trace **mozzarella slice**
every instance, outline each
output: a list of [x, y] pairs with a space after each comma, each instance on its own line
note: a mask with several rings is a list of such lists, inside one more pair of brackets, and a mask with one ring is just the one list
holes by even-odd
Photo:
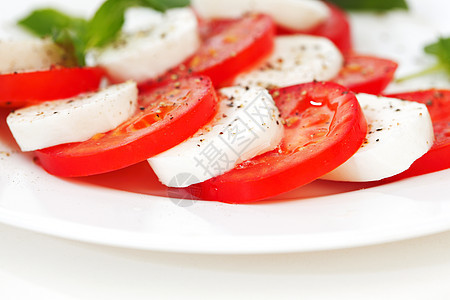
[[93, 59], [95, 63], [105, 68], [111, 77], [116, 81], [122, 81], [130, 79], [140, 82], [159, 76], [171, 68], [179, 64], [194, 53], [198, 49], [200, 42], [197, 27], [197, 20], [192, 10], [188, 8], [170, 10], [163, 16], [158, 24], [146, 30], [142, 30], [132, 33], [125, 34], [114, 43], [97, 53], [93, 53]]
[[272, 98], [265, 89], [255, 88], [230, 87], [221, 89], [220, 93], [224, 98], [219, 104], [218, 112], [212, 122], [200, 130], [192, 137], [171, 149], [149, 159], [149, 163], [162, 183], [170, 187], [185, 187], [192, 184], [205, 181], [211, 178], [222, 174], [232, 169], [241, 162], [268, 151], [275, 149], [280, 142], [284, 131], [278, 110]]
[[354, 181], [358, 182], [379, 180], [395, 175], [404, 171], [417, 159], [427, 152], [433, 144], [434, 136], [431, 118], [425, 105], [415, 102], [364, 94], [359, 94], [357, 97], [365, 115], [368, 125], [368, 132], [366, 140], [359, 150], [347, 162], [321, 178], [324, 179], [342, 181]]
[[7, 118], [7, 123], [15, 139], [22, 151], [31, 151], [65, 143], [84, 141], [99, 133], [106, 132], [115, 128], [134, 114], [137, 107], [137, 90], [136, 83], [130, 81], [125, 83], [108, 87], [96, 93], [83, 94], [73, 98], [51, 101], [17, 110], [9, 114]]
[[213, 19], [216, 18], [234, 18], [242, 16], [249, 12], [257, 12], [264, 13], [272, 17], [276, 23], [284, 27], [294, 30], [307, 30], [323, 22], [329, 15], [329, 9], [323, 2], [315, 0], [230, 0], [226, 1], [206, 0], [192, 0], [191, 4], [201, 17]]
[[257, 68], [247, 73], [242, 74], [236, 78], [235, 84], [246, 86], [259, 86], [267, 88], [282, 87], [303, 83], [310, 82], [314, 80], [323, 81], [329, 80], [335, 77], [343, 66], [343, 58], [341, 53], [332, 42], [325, 38], [302, 35], [292, 35], [290, 36], [283, 36], [275, 38], [275, 46], [274, 51], [268, 59]]
[[54, 43], [46, 39], [34, 39], [30, 38], [28, 39], [0, 41], [0, 74], [47, 69], [54, 65], [65, 64], [66, 57], [63, 50]]

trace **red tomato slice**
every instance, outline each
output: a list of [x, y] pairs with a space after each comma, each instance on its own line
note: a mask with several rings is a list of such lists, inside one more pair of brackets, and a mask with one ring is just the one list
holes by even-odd
[[222, 31], [227, 29], [230, 26], [238, 20], [236, 19], [223, 18], [221, 19], [204, 19], [198, 18], [199, 24], [199, 33], [202, 41], [206, 41], [210, 38], [221, 33]]
[[388, 95], [388, 97], [392, 97], [426, 104], [432, 120], [435, 137], [435, 141], [431, 149], [424, 155], [413, 163], [409, 169], [386, 180], [391, 181], [409, 177], [433, 172], [450, 168], [450, 90], [437, 90], [433, 89], [429, 90], [404, 93]]
[[[234, 78], [240, 73], [252, 68], [265, 58], [272, 52], [274, 44], [274, 34], [275, 28], [271, 18], [264, 15], [249, 15], [243, 18], [232, 20], [224, 20], [207, 22], [207, 26], [211, 27], [209, 33], [203, 33], [204, 40], [199, 50], [190, 58], [184, 63], [170, 71], [157, 80], [158, 82], [191, 74], [202, 75], [206, 75], [210, 77], [215, 87], [220, 87], [231, 83]], [[147, 86], [151, 86], [156, 82], [150, 81], [141, 85], [140, 88], [145, 90]]]
[[39, 103], [45, 101], [72, 97], [84, 92], [92, 91], [98, 89], [100, 82], [104, 75], [104, 71], [100, 68], [96, 67], [74, 68], [62, 68], [58, 67], [43, 71], [39, 71], [4, 74], [0, 74], [0, 106], [16, 108]]
[[315, 82], [272, 90], [271, 93], [280, 111], [282, 118], [286, 121], [284, 137], [278, 149], [266, 153], [244, 162], [231, 171], [202, 183], [197, 184], [187, 188], [192, 194], [202, 199], [233, 203], [247, 203], [268, 198], [304, 185], [334, 169], [351, 157], [361, 146], [365, 138], [367, 130], [367, 124], [355, 95], [339, 85], [332, 83]]
[[332, 80], [332, 81], [344, 86], [357, 93], [380, 94], [392, 80], [398, 65], [394, 61], [375, 57], [354, 55], [346, 57], [343, 67], [337, 77]]
[[125, 167], [145, 160], [178, 144], [192, 135], [215, 114], [217, 99], [213, 86], [209, 78], [196, 76], [169, 83], [158, 87], [141, 96], [140, 103], [140, 111], [129, 120], [110, 132], [99, 134], [85, 142], [60, 145], [36, 151], [37, 158], [43, 167], [51, 174], [68, 177], [83, 176], [103, 173]]
[[299, 33], [312, 35], [325, 37], [331, 40], [341, 52], [345, 55], [351, 54], [352, 48], [352, 42], [350, 26], [346, 13], [336, 6], [327, 2], [330, 12], [330, 14], [326, 21], [313, 28], [309, 30], [303, 31], [296, 31], [282, 27], [278, 27], [277, 34], [297, 34]]

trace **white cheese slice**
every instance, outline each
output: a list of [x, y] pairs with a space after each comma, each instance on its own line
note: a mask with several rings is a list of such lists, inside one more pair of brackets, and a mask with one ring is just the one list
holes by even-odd
[[307, 30], [325, 21], [329, 14], [329, 9], [322, 1], [312, 0], [230, 0], [226, 1], [206, 0], [192, 0], [191, 2], [193, 7], [202, 18], [212, 19], [217, 18], [235, 18], [240, 17], [250, 12], [264, 13], [272, 17], [276, 23], [284, 27], [294, 30]]
[[195, 53], [200, 44], [197, 19], [192, 10], [188, 8], [181, 8], [167, 11], [156, 25], [145, 30], [125, 34], [111, 45], [99, 51], [92, 54], [93, 63], [102, 66], [115, 81], [123, 81], [131, 79], [139, 83], [156, 77], [162, 74], [171, 68], [179, 64]]
[[359, 94], [357, 97], [365, 115], [369, 127], [366, 140], [360, 149], [346, 162], [331, 172], [322, 177], [322, 179], [359, 182], [380, 180], [403, 172], [417, 159], [427, 152], [433, 144], [434, 136], [431, 118], [425, 105], [415, 102], [364, 94]]
[[276, 148], [282, 139], [284, 130], [277, 107], [267, 90], [260, 88], [229, 87], [220, 90], [220, 94], [225, 97], [219, 104], [218, 111], [214, 119], [200, 130], [192, 137], [165, 152], [148, 159], [149, 163], [162, 183], [167, 186], [174, 187], [185, 187], [192, 184], [205, 181], [211, 178], [222, 174], [234, 168], [239, 163]]
[[19, 109], [9, 114], [7, 118], [7, 123], [15, 139], [22, 151], [31, 151], [71, 142], [79, 142], [84, 141], [99, 133], [106, 132], [115, 128], [133, 115], [137, 107], [137, 90], [136, 83], [130, 81], [122, 84], [110, 86], [98, 92], [84, 94], [71, 98], [45, 102], [41, 104]]
[[275, 39], [275, 47], [274, 51], [268, 59], [259, 66], [249, 72], [239, 75], [235, 80], [235, 84], [246, 86], [259, 86], [267, 88], [282, 87], [303, 83], [310, 82], [314, 80], [323, 81], [329, 80], [335, 77], [339, 72], [343, 64], [343, 58], [341, 53], [332, 42], [325, 38], [305, 35], [292, 35], [288, 36], [280, 36]]
[[0, 74], [48, 69], [53, 65], [57, 65], [64, 64], [66, 58], [63, 50], [53, 42], [47, 39], [39, 39], [29, 38], [27, 39], [23, 39], [0, 41]]

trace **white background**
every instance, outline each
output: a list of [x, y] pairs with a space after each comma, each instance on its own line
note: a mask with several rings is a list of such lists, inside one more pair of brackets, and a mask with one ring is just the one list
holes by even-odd
[[[247, 299], [253, 296], [265, 299], [355, 299], [447, 299], [450, 295], [450, 232], [394, 243], [350, 249], [306, 253], [259, 255], [218, 255], [176, 254], [105, 247], [51, 237], [0, 224], [0, 299], [196, 299]], [[413, 8], [409, 16], [395, 13], [385, 17], [377, 17], [366, 15], [353, 16], [356, 49], [366, 53], [375, 53], [396, 59], [400, 62], [400, 74], [419, 68], [431, 62], [420, 50], [421, 43], [433, 40], [438, 32], [450, 34], [450, 24], [447, 15], [450, 8], [447, 1], [411, 1]], [[432, 76], [409, 83], [405, 86], [391, 86], [391, 90], [434, 85], [448, 85], [447, 81]], [[0, 11], [11, 10], [11, 19], [29, 4], [39, 2], [29, 0], [16, 3], [1, 2]], [[69, 5], [81, 13], [85, 11], [79, 8], [81, 1]]]

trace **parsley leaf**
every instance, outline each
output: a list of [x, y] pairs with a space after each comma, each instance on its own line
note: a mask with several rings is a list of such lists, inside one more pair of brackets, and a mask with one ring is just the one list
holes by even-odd
[[85, 66], [85, 56], [88, 50], [97, 47], [101, 47], [115, 40], [120, 32], [125, 20], [125, 13], [128, 8], [135, 6], [139, 6], [151, 8], [163, 12], [168, 9], [178, 7], [189, 6], [190, 0], [106, 0], [96, 12], [92, 18], [88, 20], [81, 18], [73, 17], [56, 10], [49, 8], [36, 10], [24, 18], [17, 23], [39, 37], [50, 37], [76, 59], [78, 65]]
[[421, 76], [440, 71], [445, 71], [450, 77], [450, 37], [444, 38], [440, 37], [437, 42], [427, 45], [424, 48], [425, 53], [436, 56], [437, 59], [437, 63], [431, 67], [417, 73], [400, 78], [396, 79], [396, 82], [400, 82], [404, 81]]
[[364, 11], [387, 11], [393, 9], [408, 9], [408, 6], [405, 0], [329, 0], [327, 1], [335, 4], [342, 8], [347, 10]]

